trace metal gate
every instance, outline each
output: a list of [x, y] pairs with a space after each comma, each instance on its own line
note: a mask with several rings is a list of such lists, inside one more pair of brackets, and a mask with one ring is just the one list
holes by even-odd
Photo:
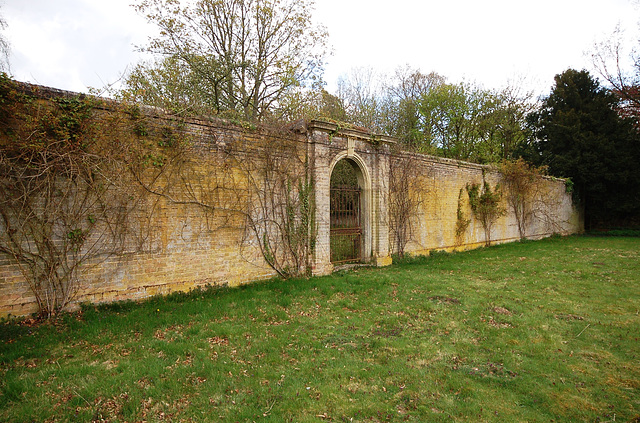
[[361, 252], [362, 232], [360, 218], [360, 204], [361, 190], [356, 187], [349, 187], [341, 186], [330, 188], [330, 245], [331, 263], [343, 263], [356, 262], [361, 260]]

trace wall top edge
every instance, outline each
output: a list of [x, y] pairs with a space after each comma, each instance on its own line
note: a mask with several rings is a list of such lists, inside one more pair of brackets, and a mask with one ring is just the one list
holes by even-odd
[[[83, 93], [55, 88], [21, 81], [13, 80], [19, 90], [26, 94], [42, 99], [64, 98], [94, 99], [96, 100], [95, 108], [105, 110], [116, 110], [120, 107], [136, 107], [149, 117], [162, 119], [175, 117], [176, 114], [160, 107], [147, 105], [141, 103], [121, 101], [108, 97], [87, 93]], [[222, 124], [232, 127], [236, 126], [242, 129], [242, 126], [233, 123], [221, 118], [213, 116], [188, 116], [180, 118], [186, 122], [198, 125], [207, 125], [211, 123]]]
[[349, 127], [348, 124], [342, 124], [334, 122], [330, 122], [319, 120], [312, 120], [307, 123], [307, 130], [310, 131], [317, 130], [334, 134], [363, 140], [371, 142], [380, 142], [390, 144], [395, 144], [399, 141], [393, 137], [381, 134], [376, 134], [364, 128], [359, 128]]
[[443, 164], [449, 166], [461, 168], [469, 168], [488, 171], [497, 171], [497, 167], [495, 165], [487, 164], [482, 164], [455, 159], [431, 155], [423, 153], [404, 150], [398, 153], [399, 156], [411, 156], [422, 161]]
[[[375, 143], [397, 144], [399, 140], [390, 136], [374, 133], [364, 128], [351, 127], [347, 124], [320, 120], [311, 120], [307, 122], [300, 121], [288, 126], [294, 132], [304, 132], [316, 130], [342, 136], [359, 139], [365, 141]], [[24, 92], [44, 99], [56, 97], [71, 98], [95, 98], [100, 100], [103, 110], [114, 109], [118, 106], [125, 104], [114, 99], [60, 89], [16, 80], [12, 80]], [[413, 152], [404, 151], [399, 154], [412, 155], [426, 161], [444, 164], [449, 166], [463, 168], [481, 169], [500, 172], [495, 166], [480, 164]], [[212, 116], [196, 116], [183, 119], [188, 123], [201, 126], [218, 125], [242, 131], [243, 127], [226, 120]], [[162, 119], [172, 117], [171, 112], [157, 107], [133, 103], [149, 116]], [[566, 178], [543, 175], [544, 179], [566, 183]]]
[[[348, 124], [318, 120], [312, 120], [301, 125], [299, 121], [289, 125], [291, 130], [303, 132], [317, 130], [334, 134], [376, 143], [396, 144], [398, 140], [393, 137], [382, 134], [376, 134], [365, 128], [355, 127]], [[113, 109], [126, 104], [111, 98], [65, 90], [55, 88], [21, 81], [13, 80], [23, 92], [44, 99], [57, 97], [68, 98], [93, 98], [99, 100], [98, 107], [106, 110]], [[191, 116], [182, 119], [187, 122], [198, 125], [204, 125], [215, 124], [233, 127], [237, 126], [242, 127], [226, 120], [213, 116]], [[150, 117], [167, 118], [173, 115], [170, 111], [157, 107], [132, 102], [131, 106], [136, 106]]]
[[[411, 156], [419, 160], [436, 164], [442, 164], [450, 167], [465, 168], [491, 172], [496, 173], [501, 173], [500, 168], [498, 164], [481, 164], [467, 161], [436, 156], [423, 153], [404, 150], [395, 154], [399, 156]], [[540, 175], [541, 178], [546, 180], [564, 183], [570, 178], [565, 178], [548, 175]]]

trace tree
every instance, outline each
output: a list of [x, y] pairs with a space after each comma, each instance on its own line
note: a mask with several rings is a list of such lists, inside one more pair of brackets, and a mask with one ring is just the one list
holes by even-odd
[[295, 89], [288, 92], [279, 103], [278, 108], [273, 116], [281, 121], [289, 122], [304, 119], [328, 119], [333, 121], [344, 122], [348, 120], [343, 101], [335, 95], [331, 94], [323, 88], [316, 89]]
[[355, 68], [339, 79], [337, 96], [345, 110], [345, 122], [396, 137], [407, 148], [424, 152], [435, 153], [433, 149], [425, 148], [425, 136], [422, 132], [421, 117], [419, 110], [420, 99], [445, 82], [445, 78], [435, 73], [424, 74], [419, 70], [408, 67], [398, 68], [393, 76], [380, 74], [369, 68]]
[[516, 83], [512, 83], [505, 88], [495, 94], [496, 103], [496, 107], [491, 118], [492, 123], [494, 124], [492, 134], [494, 140], [502, 159], [508, 160], [518, 157], [518, 152], [523, 145], [525, 145], [529, 137], [529, 129], [527, 125], [527, 116], [538, 108], [538, 103], [534, 101], [532, 92], [523, 92]]
[[347, 74], [340, 77], [338, 81], [337, 95], [345, 110], [347, 122], [373, 131], [380, 131], [380, 120], [381, 112], [380, 108], [384, 97], [382, 85], [382, 81], [384, 77], [378, 74], [371, 68], [354, 68]]
[[482, 143], [483, 132], [487, 118], [493, 107], [493, 96], [487, 91], [478, 89], [468, 84], [443, 84], [422, 97], [419, 110], [421, 115], [422, 132], [424, 136], [425, 144], [424, 149], [429, 147], [437, 149], [439, 153], [445, 157], [462, 160], [483, 161], [484, 153], [479, 149], [487, 146]]
[[613, 93], [603, 88], [588, 72], [570, 69], [555, 77], [555, 84], [550, 95], [543, 101], [541, 109], [529, 117], [534, 131], [533, 154], [530, 158], [535, 164], [548, 166], [551, 175], [571, 178], [574, 183], [577, 196], [583, 203], [585, 210], [585, 222], [588, 227], [637, 217], [640, 210], [640, 200], [637, 194], [640, 187], [640, 176], [638, 164], [640, 157], [640, 144], [631, 120], [621, 117], [616, 110], [619, 101]]
[[438, 155], [459, 160], [467, 160], [480, 163], [495, 163], [512, 155], [518, 144], [524, 141], [526, 114], [530, 103], [528, 97], [519, 96], [517, 90], [510, 88], [497, 92], [486, 90], [469, 83], [437, 85], [421, 97], [418, 110], [420, 115], [419, 121], [422, 144], [419, 149], [426, 152], [435, 149]]
[[208, 92], [207, 79], [200, 78], [183, 62], [179, 60], [174, 56], [170, 56], [155, 62], [137, 64], [128, 75], [126, 81], [126, 89], [122, 91], [118, 97], [125, 102], [146, 104], [162, 108], [178, 115], [204, 115], [216, 109], [216, 105], [206, 93]]
[[[415, 149], [425, 145], [425, 137], [421, 130], [421, 116], [419, 112], [420, 99], [438, 87], [445, 84], [446, 78], [434, 72], [427, 74], [407, 66], [396, 70], [393, 80], [385, 89], [387, 108], [393, 112], [386, 114], [387, 119], [383, 119], [383, 133], [391, 134], [399, 139], [402, 144], [411, 149]], [[425, 152], [434, 152], [427, 149]]]
[[[4, 36], [0, 35], [0, 72], [9, 72], [9, 56], [10, 48], [9, 43]], [[6, 20], [0, 15], [0, 30], [5, 30], [7, 26]]]
[[608, 40], [595, 45], [592, 55], [593, 64], [598, 73], [609, 83], [614, 94], [618, 96], [621, 101], [618, 106], [621, 113], [624, 117], [633, 117], [637, 123], [640, 118], [640, 53], [634, 50], [630, 55], [631, 63], [631, 72], [625, 69], [623, 53], [624, 49], [622, 38], [622, 31], [619, 27]]
[[[288, 91], [297, 87], [320, 83], [323, 71], [323, 59], [327, 49], [327, 33], [323, 27], [313, 25], [311, 15], [313, 1], [279, 0], [200, 0], [184, 5], [178, 0], [143, 0], [135, 9], [160, 28], [160, 33], [144, 50], [167, 60], [161, 60], [155, 65], [138, 67], [135, 73], [139, 74], [165, 68], [187, 76], [187, 80], [200, 82], [187, 90], [186, 96], [206, 98], [206, 105], [210, 105], [214, 112], [231, 111], [248, 120], [260, 120], [273, 110]], [[164, 84], [162, 79], [147, 78], [152, 88]]]

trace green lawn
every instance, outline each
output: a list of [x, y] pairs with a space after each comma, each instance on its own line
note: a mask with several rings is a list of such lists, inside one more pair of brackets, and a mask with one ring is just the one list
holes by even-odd
[[124, 303], [105, 308], [86, 307], [83, 311], [46, 324], [0, 323], [0, 421], [230, 421], [312, 422], [391, 421], [640, 422], [640, 238], [570, 237], [505, 245], [456, 254], [441, 253], [383, 269], [366, 268], [322, 278], [261, 283], [237, 289], [215, 290], [156, 299], [140, 304]]

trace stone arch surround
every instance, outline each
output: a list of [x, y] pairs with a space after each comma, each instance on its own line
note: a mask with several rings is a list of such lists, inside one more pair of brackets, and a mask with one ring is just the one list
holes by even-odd
[[307, 131], [312, 178], [314, 183], [317, 230], [314, 256], [312, 262], [312, 272], [317, 275], [326, 274], [333, 272], [333, 266], [330, 261], [330, 206], [329, 195], [331, 174], [336, 164], [343, 159], [350, 159], [356, 164], [359, 171], [359, 184], [363, 190], [363, 238], [364, 244], [362, 262], [381, 266], [391, 264], [391, 257], [389, 251], [389, 229], [386, 217], [388, 212], [387, 207], [390, 145], [394, 142], [392, 138], [373, 135], [365, 132], [341, 128], [336, 124], [314, 121], [307, 125]]

